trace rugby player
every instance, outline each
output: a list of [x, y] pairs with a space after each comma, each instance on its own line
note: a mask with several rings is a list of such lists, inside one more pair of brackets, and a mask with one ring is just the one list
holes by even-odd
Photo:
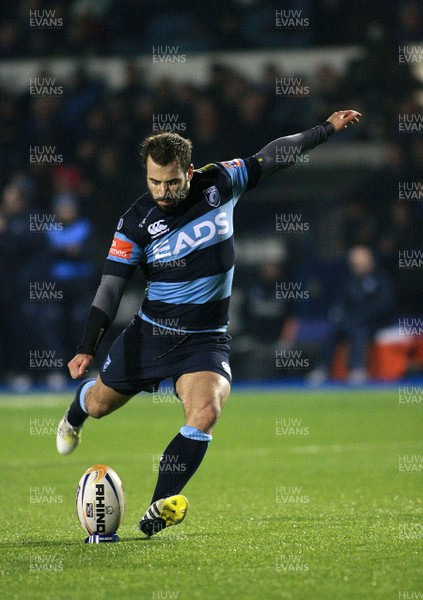
[[[139, 265], [148, 281], [145, 298], [139, 311], [113, 344], [97, 379], [85, 379], [78, 387], [75, 398], [59, 425], [57, 435], [58, 453], [68, 454], [80, 443], [83, 422], [90, 416], [97, 419], [107, 415], [119, 408], [140, 391], [155, 392], [162, 380], [172, 376], [176, 395], [181, 400], [185, 414], [185, 423], [161, 455], [158, 478], [150, 506], [140, 521], [139, 528], [148, 536], [182, 521], [188, 508], [188, 501], [180, 492], [198, 468], [212, 439], [212, 430], [230, 393], [231, 377], [227, 329], [229, 304], [234, 268], [233, 209], [240, 196], [256, 186], [263, 177], [294, 164], [297, 156], [326, 141], [328, 137], [359, 121], [360, 114], [352, 109], [334, 113], [322, 124], [300, 133], [276, 139], [249, 158], [212, 163], [195, 171], [191, 160], [192, 142], [175, 133], [160, 133], [149, 137], [142, 142], [141, 153], [145, 166], [148, 191], [135, 202], [120, 219], [104, 268], [102, 279], [90, 309], [83, 338], [75, 356], [67, 365], [73, 379], [83, 378], [90, 367], [102, 338], [114, 319], [127, 283]], [[184, 468], [168, 468], [176, 459]]]

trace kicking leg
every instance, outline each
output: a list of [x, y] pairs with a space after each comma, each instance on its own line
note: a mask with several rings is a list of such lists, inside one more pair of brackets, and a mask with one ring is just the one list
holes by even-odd
[[123, 395], [103, 384], [98, 376], [97, 380], [93, 379], [89, 379], [82, 382], [78, 388], [74, 399], [65, 415], [61, 421], [58, 428], [56, 442], [58, 452], [63, 455], [71, 453], [79, 443], [81, 438], [81, 432], [82, 426], [86, 419], [90, 416], [98, 419], [110, 413], [124, 405], [132, 396], [128, 395]]

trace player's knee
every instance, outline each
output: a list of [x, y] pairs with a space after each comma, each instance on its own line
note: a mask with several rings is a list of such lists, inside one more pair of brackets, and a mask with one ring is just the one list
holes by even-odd
[[215, 425], [221, 414], [221, 408], [220, 403], [218, 399], [214, 399], [205, 405], [203, 409], [201, 414], [202, 420], [207, 428], [213, 427]]
[[88, 412], [89, 416], [95, 419], [99, 419], [109, 413], [101, 406], [99, 405], [89, 406]]
[[109, 408], [106, 403], [100, 402], [93, 397], [90, 402], [86, 403], [86, 408], [90, 417], [97, 419], [99, 419], [105, 416], [110, 412]]

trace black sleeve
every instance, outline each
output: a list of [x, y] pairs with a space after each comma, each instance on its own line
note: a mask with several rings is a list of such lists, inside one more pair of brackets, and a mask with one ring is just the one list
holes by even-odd
[[77, 354], [86, 354], [94, 356], [103, 337], [110, 325], [110, 322], [108, 317], [104, 311], [92, 305], [89, 311], [84, 333], [83, 338], [80, 344], [77, 348]]
[[[132, 251], [134, 247], [139, 253], [141, 250], [135, 241], [138, 229], [139, 216], [136, 211], [135, 202], [119, 221], [115, 235], [109, 253], [110, 258], [106, 259], [102, 278], [89, 312], [82, 340], [76, 352], [94, 356], [104, 335], [115, 319], [118, 309], [128, 281], [133, 275], [137, 267], [138, 259], [132, 260]], [[124, 247], [119, 249], [118, 243], [130, 245], [130, 249]], [[115, 260], [116, 255], [123, 260]], [[119, 235], [124, 235], [123, 242]]]
[[247, 168], [248, 174], [248, 183], [245, 191], [248, 191], [254, 188], [258, 183], [262, 175], [262, 167], [259, 160], [258, 160], [257, 156], [253, 156], [243, 160]]
[[[77, 353], [88, 354], [94, 356], [104, 335], [114, 320], [122, 297], [127, 285], [128, 278], [108, 274], [104, 274], [102, 278], [101, 282], [89, 311], [84, 333], [81, 343], [77, 349]], [[128, 265], [120, 265], [124, 268]], [[113, 261], [106, 261], [106, 263]]]
[[254, 156], [260, 163], [263, 175], [266, 176], [275, 172], [293, 165], [296, 163], [297, 157], [305, 152], [314, 148], [327, 140], [329, 136], [333, 134], [335, 130], [334, 126], [330, 122], [326, 122], [303, 132], [292, 135], [279, 138], [271, 142], [263, 148]]

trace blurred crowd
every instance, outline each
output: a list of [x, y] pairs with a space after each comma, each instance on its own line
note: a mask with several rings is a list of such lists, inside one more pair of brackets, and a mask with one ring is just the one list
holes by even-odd
[[352, 44], [365, 42], [368, 26], [383, 24], [400, 41], [415, 41], [420, 39], [423, 25], [423, 9], [419, 0], [357, 0], [352, 4], [346, 0], [292, 0], [288, 3], [277, 0], [209, 0], [205, 3], [194, 3], [183, 0], [71, 0], [11, 0], [2, 3], [2, 22], [0, 26], [0, 58], [18, 57], [77, 56], [90, 54], [113, 55], [132, 55], [151, 51], [152, 46], [160, 44], [180, 45], [186, 53], [226, 49]]
[[[362, 57], [352, 60], [344, 73], [322, 63], [304, 83], [312, 91], [305, 97], [280, 97], [276, 92], [275, 79], [298, 74], [285, 72], [283, 64], [263, 63], [261, 81], [251, 81], [247, 75], [221, 62], [211, 64], [206, 84], [200, 85], [164, 78], [152, 86], [133, 60], [127, 58], [124, 87], [116, 91], [85, 69], [82, 63], [67, 80], [54, 83], [65, 92], [48, 95], [15, 94], [0, 88], [0, 276], [8, 285], [1, 286], [0, 374], [22, 388], [38, 379], [58, 388], [65, 383], [64, 368], [82, 333], [83, 324], [118, 217], [145, 188], [139, 153], [140, 141], [152, 132], [174, 130], [192, 139], [196, 167], [211, 161], [250, 156], [275, 137], [300, 131], [321, 122], [337, 108], [356, 108], [366, 116], [361, 125], [344, 133], [345, 141], [377, 142], [386, 149], [389, 165], [377, 175], [373, 188], [339, 194], [342, 217], [336, 220], [339, 243], [324, 260], [341, 260], [341, 269], [346, 274], [345, 258], [350, 248], [359, 245], [368, 248], [393, 284], [396, 314], [418, 314], [417, 290], [423, 293], [422, 283], [415, 271], [398, 270], [398, 251], [421, 248], [422, 202], [398, 202], [398, 181], [423, 181], [423, 145], [421, 133], [401, 135], [398, 130], [398, 113], [421, 113], [418, 97], [421, 85], [408, 65], [399, 65], [397, 38], [404, 41], [422, 39], [422, 4], [414, 2], [377, 2], [357, 2], [352, 9], [344, 0], [294, 1], [291, 7], [310, 15], [310, 27], [296, 34], [304, 36], [300, 44], [339, 44], [337, 20], [345, 21], [345, 11], [370, 11], [372, 19], [354, 19], [355, 27], [342, 28], [343, 42], [361, 43]], [[72, 2], [50, 2], [31, 1], [11, 3], [4, 9], [0, 29], [0, 57], [132, 53], [151, 50], [151, 40], [164, 34], [167, 44], [178, 43], [177, 35], [192, 45], [190, 50], [259, 46], [252, 33], [268, 28], [260, 46], [271, 45], [275, 27], [260, 19], [271, 10], [282, 10], [278, 2], [212, 0], [206, 6], [212, 17], [204, 31], [203, 7], [181, 2], [135, 2], [76, 0]], [[285, 277], [301, 263], [291, 251], [285, 264], [259, 266], [254, 286], [236, 279], [245, 297], [246, 322], [263, 337], [265, 318], [275, 319], [266, 330], [274, 342], [287, 319], [297, 312], [296, 303], [274, 303], [272, 288], [276, 276]], [[64, 29], [26, 33], [28, 11], [49, 9], [63, 17]], [[34, 348], [53, 351], [48, 370], [42, 368], [43, 356], [33, 355], [35, 366], [29, 368], [28, 357]], [[323, 263], [317, 260], [326, 252], [317, 244], [312, 250], [313, 265], [307, 248], [308, 266], [315, 275]], [[239, 214], [238, 232], [241, 236], [248, 219]], [[284, 44], [292, 45], [296, 32], [285, 32]], [[327, 299], [317, 310], [323, 316], [330, 306]], [[41, 82], [51, 75], [44, 71], [34, 74]], [[269, 306], [259, 298], [272, 294]]]
[[[423, 164], [423, 141], [418, 132], [403, 134], [398, 130], [398, 114], [420, 114], [419, 94], [423, 86], [409, 66], [398, 64], [398, 48], [389, 42], [388, 33], [381, 29], [378, 33], [369, 31], [362, 57], [350, 61], [345, 72], [339, 72], [328, 64], [319, 64], [310, 77], [287, 71], [282, 64], [263, 63], [261, 80], [252, 82], [245, 73], [221, 63], [212, 63], [204, 86], [165, 77], [152, 86], [132, 61], [127, 63], [124, 86], [117, 91], [108, 87], [107, 82], [87, 72], [81, 64], [65, 82], [55, 78], [53, 94], [34, 93], [29, 89], [19, 96], [0, 88], [0, 183], [3, 187], [16, 172], [25, 172], [32, 182], [32, 199], [43, 209], [50, 204], [53, 193], [58, 189], [76, 192], [88, 211], [95, 197], [111, 197], [121, 208], [126, 205], [127, 192], [139, 187], [140, 177], [138, 149], [141, 140], [152, 132], [172, 129], [193, 139], [196, 165], [216, 159], [250, 155], [278, 135], [293, 133], [315, 125], [341, 106], [353, 106], [365, 115], [364, 126], [347, 131], [349, 138], [385, 143], [392, 165], [399, 171], [421, 171]], [[310, 91], [300, 97], [278, 94], [276, 80], [301, 78], [301, 88]], [[34, 80], [47, 83], [52, 75], [46, 70], [34, 74]], [[50, 158], [36, 156], [39, 148], [54, 148]]]

